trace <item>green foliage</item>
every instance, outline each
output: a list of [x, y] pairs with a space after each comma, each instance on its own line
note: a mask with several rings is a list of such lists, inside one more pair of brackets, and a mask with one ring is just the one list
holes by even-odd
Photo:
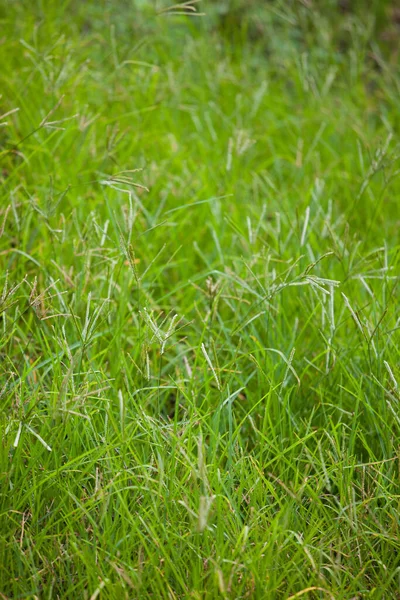
[[399, 353], [398, 278], [399, 168], [398, 55], [392, 41], [397, 28], [391, 2], [352, 3], [350, 8], [333, 2], [203, 2], [194, 6], [206, 16], [188, 18], [166, 3], [49, 1], [5, 2], [0, 9], [0, 118], [0, 386], [2, 443], [0, 447], [0, 596], [8, 598], [372, 598], [395, 598], [399, 588]]

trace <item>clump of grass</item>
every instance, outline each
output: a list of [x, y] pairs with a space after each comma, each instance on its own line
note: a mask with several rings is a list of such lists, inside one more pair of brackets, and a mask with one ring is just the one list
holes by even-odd
[[[166, 3], [107, 3], [7, 3], [0, 15], [4, 35], [0, 47], [1, 81], [0, 321], [1, 475], [0, 516], [0, 592], [4, 597], [73, 598], [394, 598], [399, 589], [399, 319], [397, 310], [399, 157], [398, 78], [394, 56], [373, 31], [364, 29], [365, 14], [334, 13], [332, 20], [309, 4], [268, 3], [261, 39], [248, 39], [251, 14], [235, 25], [235, 41], [215, 27], [214, 5], [187, 3], [207, 15], [193, 21]], [[338, 48], [335, 33], [352, 23], [345, 48]]]

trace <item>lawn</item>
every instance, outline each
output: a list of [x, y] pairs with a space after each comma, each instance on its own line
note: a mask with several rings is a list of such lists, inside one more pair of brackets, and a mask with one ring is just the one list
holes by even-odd
[[167, 1], [135, 0], [2, 0], [0, 10], [0, 599], [20, 599], [309, 599], [348, 600], [400, 598], [400, 313], [399, 308], [400, 226], [400, 14], [393, 1], [296, 0], [205, 0], [171, 8]]

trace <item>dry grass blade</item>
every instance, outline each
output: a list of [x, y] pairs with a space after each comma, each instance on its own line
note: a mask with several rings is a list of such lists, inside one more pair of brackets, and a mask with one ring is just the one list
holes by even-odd
[[188, 1], [170, 6], [160, 10], [156, 13], [159, 15], [172, 14], [178, 15], [193, 16], [204, 16], [206, 13], [200, 13], [195, 5], [202, 1], [200, 0], [188, 0]]

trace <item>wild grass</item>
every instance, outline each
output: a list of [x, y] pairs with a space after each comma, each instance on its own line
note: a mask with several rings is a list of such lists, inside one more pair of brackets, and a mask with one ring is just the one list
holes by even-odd
[[400, 587], [399, 489], [400, 396], [398, 283], [399, 275], [399, 78], [396, 14], [391, 2], [361, 3], [272, 2], [190, 3], [206, 16], [197, 19], [170, 13], [194, 11], [141, 1], [87, 2], [7, 1], [0, 7], [1, 127], [0, 266], [0, 393], [1, 401], [0, 590], [2, 598], [171, 598], [380, 598], [396, 598]]

